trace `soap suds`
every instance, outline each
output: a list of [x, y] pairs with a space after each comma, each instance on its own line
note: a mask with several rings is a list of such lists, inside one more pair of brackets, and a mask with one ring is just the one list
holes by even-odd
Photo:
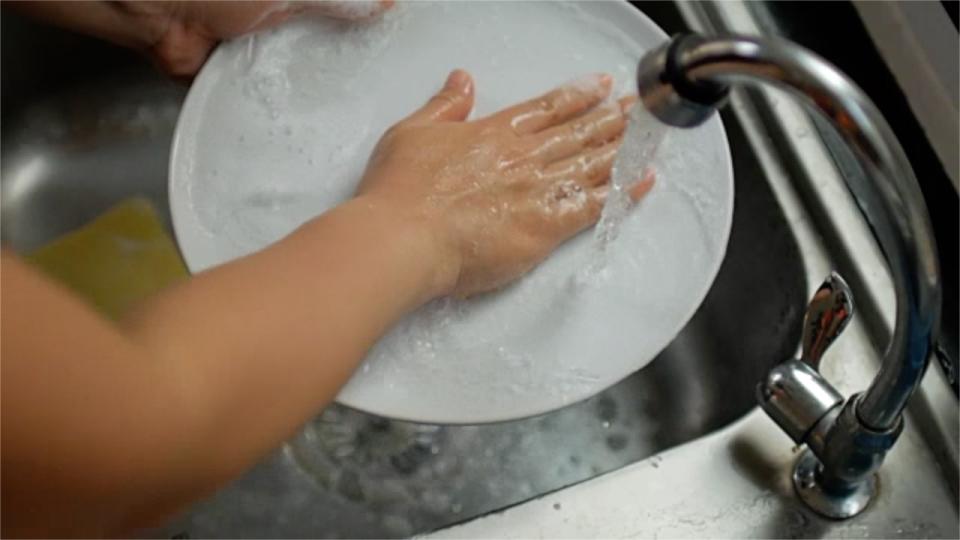
[[[353, 24], [317, 18], [298, 20], [224, 45], [201, 76], [197, 100], [184, 113], [203, 115], [190, 156], [196, 181], [189, 185], [194, 212], [223, 260], [248, 253], [279, 239], [304, 222], [352, 196], [372, 148], [385, 128], [422, 105], [454, 67], [468, 70], [476, 79], [475, 119], [566, 83], [594, 89], [600, 72], [613, 74], [615, 98], [632, 88], [637, 58], [660, 37], [638, 36], [641, 42], [574, 6], [526, 2], [504, 4], [476, 2], [444, 3], [401, 3], [374, 20]], [[486, 418], [536, 411], [584, 398], [638, 367], [669, 342], [709, 283], [705, 270], [722, 250], [730, 209], [721, 205], [729, 188], [716, 173], [727, 157], [714, 151], [694, 160], [690, 156], [712, 146], [718, 127], [715, 123], [669, 139], [656, 157], [657, 185], [640, 206], [617, 217], [617, 238], [607, 253], [603, 273], [579, 282], [572, 279], [596, 260], [594, 232], [583, 234], [564, 244], [537, 269], [506, 289], [465, 301], [436, 301], [407, 316], [376, 344], [339, 399], [349, 404], [395, 404], [408, 414]], [[568, 186], [563, 211], [583, 204], [587, 194]], [[489, 219], [500, 219], [509, 208], [491, 207]]]

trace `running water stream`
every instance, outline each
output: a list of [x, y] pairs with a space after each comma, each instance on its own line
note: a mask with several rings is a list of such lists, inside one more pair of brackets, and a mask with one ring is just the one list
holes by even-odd
[[595, 277], [606, 268], [608, 250], [618, 237], [623, 221], [634, 204], [630, 197], [630, 190], [646, 177], [657, 174], [652, 165], [658, 150], [663, 145], [669, 130], [668, 126], [651, 115], [639, 101], [631, 109], [626, 130], [612, 169], [609, 194], [594, 233], [593, 247], [594, 255], [583, 277]]

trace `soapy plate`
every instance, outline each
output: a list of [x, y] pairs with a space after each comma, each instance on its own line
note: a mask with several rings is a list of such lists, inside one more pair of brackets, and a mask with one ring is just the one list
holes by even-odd
[[[468, 69], [476, 79], [475, 118], [539, 94], [585, 73], [606, 72], [614, 75], [616, 94], [633, 93], [635, 66], [643, 52], [663, 42], [667, 36], [642, 13], [625, 2], [418, 2], [400, 4], [373, 23], [352, 24], [323, 20], [301, 20], [220, 46], [199, 74], [182, 109], [171, 154], [170, 199], [175, 232], [187, 265], [194, 273], [268, 246], [306, 221], [350, 198], [379, 134], [429, 98], [452, 68]], [[646, 365], [677, 335], [703, 300], [719, 268], [730, 231], [733, 200], [732, 165], [723, 126], [716, 117], [697, 129], [671, 131], [652, 164], [658, 180], [650, 194], [626, 216], [601, 265], [593, 231], [588, 231], [566, 243], [529, 275], [501, 291], [464, 301], [440, 299], [405, 317], [373, 347], [337, 401], [377, 415], [434, 423], [473, 423], [506, 420], [545, 412], [591, 396]]]

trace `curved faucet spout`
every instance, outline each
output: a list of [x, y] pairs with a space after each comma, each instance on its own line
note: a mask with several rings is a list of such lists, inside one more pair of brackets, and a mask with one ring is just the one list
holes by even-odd
[[[893, 280], [896, 302], [895, 327], [879, 371], [868, 389], [829, 414], [818, 411], [822, 418], [815, 427], [783, 426], [788, 432], [802, 433], [820, 463], [815, 476], [821, 492], [819, 496], [806, 496], [798, 484], [798, 492], [816, 509], [832, 517], [848, 517], [861, 511], [870, 497], [863, 494], [864, 485], [874, 486], [873, 474], [902, 427], [902, 412], [924, 374], [939, 325], [941, 290], [936, 248], [926, 207], [909, 161], [887, 122], [862, 90], [834, 66], [801, 46], [785, 40], [735, 36], [706, 37], [688, 34], [676, 37], [667, 44], [646, 54], [639, 64], [638, 79], [640, 99], [653, 115], [668, 124], [684, 128], [701, 124], [723, 104], [730, 84], [769, 83], [788, 91], [802, 103], [827, 118], [853, 152], [867, 175], [863, 178], [844, 178], [884, 255]], [[781, 394], [775, 414], [763, 396], [777, 396], [777, 388], [768, 385], [776, 376], [760, 384], [761, 404], [783, 425], [785, 399]], [[842, 505], [835, 500], [855, 492], [861, 503], [852, 504], [847, 496]], [[808, 489], [811, 484], [808, 459], [803, 482]], [[798, 416], [810, 421], [810, 413], [791, 409]]]

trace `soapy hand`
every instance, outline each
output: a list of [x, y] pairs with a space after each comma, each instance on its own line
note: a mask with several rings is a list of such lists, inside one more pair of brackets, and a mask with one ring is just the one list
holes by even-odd
[[276, 25], [295, 16], [315, 15], [353, 21], [373, 18], [392, 6], [395, 0], [311, 0], [291, 1], [265, 0], [237, 1], [171, 1], [147, 2], [136, 0], [76, 2], [72, 1], [10, 2], [11, 7], [41, 20], [147, 52], [162, 70], [175, 77], [189, 78], [197, 73], [215, 46], [221, 41]]
[[361, 20], [375, 17], [393, 5], [393, 0], [316, 0], [310, 1], [195, 1], [150, 3], [137, 1], [122, 2], [121, 7], [133, 16], [142, 19], [154, 38], [147, 48], [162, 69], [174, 76], [192, 76], [198, 71], [209, 54], [219, 41], [280, 24], [291, 17], [312, 14], [347, 20]]
[[[592, 75], [561, 87], [539, 97], [477, 120], [467, 121], [474, 99], [472, 77], [460, 69], [450, 74], [442, 90], [424, 106], [388, 130], [374, 150], [357, 196], [405, 212], [405, 218], [422, 223], [427, 234], [433, 234], [438, 255], [437, 296], [447, 294], [463, 297], [500, 287], [530, 270], [561, 243], [597, 221], [606, 197], [612, 164], [626, 124], [626, 113], [636, 100], [632, 97], [601, 104], [611, 92], [612, 79], [607, 75]], [[631, 196], [635, 202], [652, 187], [653, 177], [647, 177], [632, 187]]]

